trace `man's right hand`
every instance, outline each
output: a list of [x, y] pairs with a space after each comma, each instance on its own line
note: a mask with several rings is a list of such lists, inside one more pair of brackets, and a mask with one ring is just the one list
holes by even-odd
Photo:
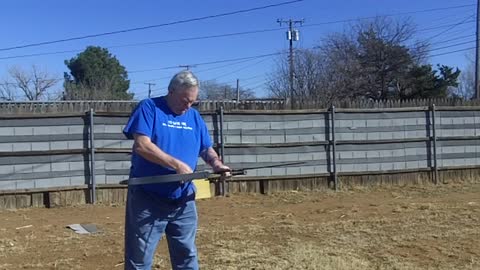
[[176, 164], [174, 169], [176, 170], [177, 174], [186, 174], [193, 173], [193, 170], [185, 163], [179, 160], [177, 160]]

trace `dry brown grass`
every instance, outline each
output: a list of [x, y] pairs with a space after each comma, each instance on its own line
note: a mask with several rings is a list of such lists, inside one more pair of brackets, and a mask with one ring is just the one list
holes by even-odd
[[[199, 202], [200, 224], [197, 240], [202, 269], [357, 269], [407, 269], [480, 269], [480, 184], [470, 183], [461, 184], [456, 183], [442, 186], [357, 189], [338, 192], [292, 192], [269, 195], [234, 195], [228, 198], [217, 198]], [[122, 259], [123, 245], [123, 207], [95, 206], [84, 206], [58, 209], [27, 209], [12, 211], [0, 211], [4, 219], [0, 223], [0, 269], [123, 269]], [[95, 223], [103, 231], [93, 235], [78, 235], [64, 227], [72, 223]], [[169, 269], [169, 261], [166, 250], [166, 241], [162, 241], [156, 255], [154, 269]]]

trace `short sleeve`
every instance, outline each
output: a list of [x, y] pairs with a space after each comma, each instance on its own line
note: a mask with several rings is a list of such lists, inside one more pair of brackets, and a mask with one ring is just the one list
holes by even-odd
[[133, 134], [141, 134], [147, 136], [151, 138], [153, 131], [153, 126], [155, 114], [155, 105], [151, 99], [147, 99], [142, 101], [141, 101], [132, 113], [126, 125], [123, 130], [124, 135], [129, 139], [133, 139]]

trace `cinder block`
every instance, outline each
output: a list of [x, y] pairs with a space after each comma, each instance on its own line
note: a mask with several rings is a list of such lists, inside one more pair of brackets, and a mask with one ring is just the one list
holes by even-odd
[[122, 133], [123, 129], [124, 126], [122, 125], [105, 125], [105, 133]]
[[287, 159], [286, 160], [286, 155], [279, 154], [277, 155], [272, 155], [272, 162], [279, 162], [292, 161]]
[[359, 172], [368, 171], [368, 164], [364, 164], [358, 163], [360, 164], [354, 164], [354, 170], [355, 172]]
[[16, 164], [18, 165], [13, 165], [14, 167], [14, 172], [17, 173], [31, 173], [33, 172], [33, 168], [32, 164]]
[[475, 129], [465, 129], [464, 131], [464, 135], [467, 136], [475, 136]]
[[34, 184], [35, 188], [40, 188], [59, 187], [65, 187], [70, 186], [70, 177], [58, 177], [60, 178], [56, 178], [42, 179], [34, 180]]
[[415, 169], [419, 168], [419, 164], [418, 161], [407, 161], [406, 164], [406, 169]]
[[251, 130], [255, 129], [255, 122], [242, 122], [242, 124], [241, 129], [244, 130]]
[[352, 172], [356, 171], [354, 169], [354, 165], [352, 164], [337, 164], [338, 172]]
[[288, 143], [293, 143], [300, 142], [300, 137], [297, 135], [286, 135], [285, 138], [285, 142]]
[[314, 169], [315, 173], [327, 173], [328, 171], [328, 169], [326, 165], [316, 165], [318, 166], [314, 166]]
[[33, 127], [14, 127], [14, 135], [16, 136], [33, 135]]
[[325, 125], [325, 121], [323, 119], [319, 119], [317, 120], [313, 120], [311, 121], [312, 125], [312, 127], [324, 127]]
[[105, 126], [104, 124], [98, 125], [99, 124], [95, 125], [94, 126], [94, 133], [105, 133]]
[[[88, 127], [77, 125], [73, 126], [64, 127], [68, 129], [67, 130], [66, 133], [62, 130], [63, 133], [57, 133], [59, 134], [83, 134], [84, 132], [88, 132]], [[95, 133], [97, 133], [97, 129], [94, 128]]]
[[252, 144], [256, 143], [256, 136], [250, 136], [242, 135], [241, 138], [241, 143], [248, 144]]
[[269, 136], [256, 136], [256, 143], [261, 144], [267, 144], [271, 143], [271, 137]]
[[367, 127], [367, 120], [353, 120], [353, 124], [352, 127], [363, 128]]
[[19, 151], [31, 151], [31, 143], [14, 143], [13, 146], [13, 150], [14, 152]]
[[396, 157], [401, 157], [405, 156], [405, 149], [392, 149], [392, 155]]
[[68, 131], [68, 127], [66, 126], [40, 126], [36, 127], [33, 127], [33, 131], [34, 135], [46, 135], [65, 134], [69, 134]]
[[244, 155], [233, 155], [229, 156], [229, 163], [243, 163], [244, 161]]
[[452, 119], [453, 124], [457, 124], [460, 125], [465, 123], [463, 116], [462, 118], [458, 117], [455, 117], [453, 118]]
[[126, 149], [132, 149], [134, 142], [133, 140], [121, 140], [120, 144], [121, 148]]
[[11, 143], [0, 143], [0, 152], [9, 152], [13, 151], [13, 144]]
[[391, 139], [404, 139], [405, 137], [405, 133], [404, 131], [401, 131], [397, 132], [393, 132], [393, 138]]
[[232, 122], [228, 122], [224, 123], [224, 128], [228, 130], [242, 129], [242, 122], [238, 121], [234, 121]]
[[[96, 175], [95, 179], [97, 184], [106, 184], [106, 175], [102, 174], [103, 175]], [[90, 181], [90, 179], [87, 179], [85, 178], [87, 185]], [[129, 179], [127, 178], [129, 177], [125, 178], [125, 179]]]
[[59, 150], [68, 149], [68, 142], [64, 141], [52, 141], [50, 142], [49, 142], [51, 151], [52, 150]]
[[295, 129], [299, 128], [299, 121], [289, 121], [285, 122], [285, 129]]
[[336, 152], [336, 155], [337, 159], [350, 159], [354, 157], [352, 151], [340, 151], [342, 152], [338, 151], [340, 152]]
[[421, 118], [417, 118], [417, 125], [420, 125], [425, 126], [427, 122], [427, 119], [423, 117]]
[[300, 167], [287, 167], [286, 170], [287, 175], [300, 175], [301, 173]]
[[380, 167], [382, 171], [394, 170], [393, 169], [393, 163], [380, 163]]
[[302, 120], [298, 122], [299, 129], [300, 128], [312, 128], [313, 126], [313, 122], [316, 120]]
[[44, 164], [33, 164], [33, 172], [50, 172], [51, 170], [51, 165], [50, 163], [46, 163]]
[[35, 188], [35, 184], [34, 180], [19, 180], [17, 181], [16, 182], [16, 189], [31, 189]]
[[327, 156], [325, 152], [315, 152], [311, 154], [313, 155], [312, 156], [313, 160], [326, 160]]
[[283, 122], [270, 122], [270, 129], [274, 130], [274, 129], [276, 130], [281, 129], [285, 129], [285, 123]]
[[273, 143], [284, 143], [285, 141], [285, 136], [283, 135], [274, 135], [270, 136], [270, 142]]
[[255, 122], [254, 125], [254, 129], [266, 130], [270, 129], [270, 122]]
[[365, 151], [353, 151], [352, 154], [353, 154], [353, 158], [367, 158], [367, 155]]
[[0, 179], [2, 179], [1, 175], [12, 174], [14, 173], [14, 166], [10, 165], [0, 165]]
[[81, 161], [77, 161], [79, 162], [69, 162], [69, 169], [70, 171], [83, 170], [85, 169], [85, 163]]
[[368, 119], [367, 121], [366, 119], [366, 123], [367, 127], [379, 127], [379, 120], [377, 119]]
[[252, 175], [259, 176], [270, 176], [272, 175], [271, 170], [271, 168], [265, 168], [261, 169], [253, 170], [247, 172], [249, 176], [252, 172]]
[[122, 141], [124, 140], [96, 140], [95, 143], [95, 147], [98, 148], [122, 148]]
[[16, 182], [18, 181], [9, 181], [11, 180], [3, 181], [4, 180], [0, 181], [0, 190], [13, 190], [17, 189], [17, 187]]
[[377, 150], [373, 151], [367, 151], [366, 154], [367, 159], [370, 158], [379, 158], [380, 156], [380, 155], [379, 151], [375, 151]]
[[307, 174], [313, 174], [315, 173], [315, 169], [314, 166], [302, 166], [300, 169], [300, 174], [304, 175]]
[[273, 177], [273, 175], [275, 175], [282, 176], [287, 175], [286, 172], [286, 168], [271, 168], [272, 172], [271, 172]]
[[313, 141], [324, 141], [326, 140], [325, 135], [326, 134], [316, 134], [314, 135], [313, 136]]
[[[70, 185], [75, 186], [84, 185], [89, 183], [91, 181], [85, 176], [71, 176], [70, 179]], [[96, 178], [95, 176], [96, 180], [97, 180], [97, 175]]]
[[379, 132], [370, 132], [368, 133], [367, 134], [367, 140], [378, 140], [380, 139], [380, 135]]
[[106, 165], [106, 161], [102, 160], [96, 160], [95, 163], [95, 170], [104, 170]]
[[0, 136], [13, 136], [14, 134], [14, 128], [10, 127], [0, 127]]
[[120, 161], [110, 161], [105, 163], [105, 169], [108, 170], [114, 170], [123, 169], [122, 162]]
[[355, 132], [357, 133], [353, 133], [353, 140], [367, 140], [367, 133], [359, 132]]
[[392, 120], [390, 119], [382, 119], [378, 120], [379, 122], [379, 126], [382, 127], [389, 127], [393, 125], [392, 122]]
[[32, 151], [46, 151], [50, 150], [50, 143], [48, 142], [33, 142], [32, 144], [31, 142], [31, 147]]
[[405, 155], [408, 156], [416, 155], [416, 149], [414, 148], [405, 148]]
[[55, 163], [51, 163], [51, 170], [52, 172], [61, 171], [69, 171], [69, 163], [67, 162], [59, 162]]
[[338, 141], [345, 140], [353, 140], [354, 138], [354, 134], [352, 133], [340, 133], [336, 134], [336, 140], [340, 140]]
[[405, 162], [397, 162], [393, 163], [394, 166], [394, 170], [401, 170], [406, 169], [406, 165]]
[[380, 171], [381, 169], [381, 167], [379, 163], [368, 163], [367, 166], [367, 170], [370, 171]]
[[410, 139], [411, 138], [417, 138], [417, 132], [415, 131], [405, 131], [405, 137]]
[[130, 177], [127, 175], [106, 175], [106, 184], [117, 184], [124, 180], [128, 179]]
[[339, 127], [340, 128], [344, 127], [349, 128], [353, 127], [354, 125], [352, 120], [336, 120], [335, 123], [335, 127]]
[[430, 167], [428, 165], [428, 161], [426, 160], [420, 160], [418, 163], [419, 168], [426, 168]]
[[270, 155], [257, 155], [256, 157], [256, 161], [260, 163], [261, 162], [271, 162], [272, 160], [271, 158], [273, 157]]
[[[403, 126], [407, 125], [406, 122], [406, 120], [410, 120], [407, 118], [408, 119], [400, 118], [398, 119], [392, 119], [392, 126]], [[413, 119], [414, 121], [416, 120], [414, 119]]]
[[380, 135], [380, 139], [384, 140], [388, 140], [393, 139], [393, 135], [392, 132], [381, 132]]
[[83, 149], [84, 147], [84, 142], [82, 141], [68, 141], [67, 144], [67, 149]]
[[310, 142], [314, 141], [313, 136], [314, 135], [308, 134], [306, 135], [298, 135], [300, 143], [301, 142]]

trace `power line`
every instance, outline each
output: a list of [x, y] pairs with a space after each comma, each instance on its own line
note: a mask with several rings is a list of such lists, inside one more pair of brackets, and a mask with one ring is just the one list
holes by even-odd
[[212, 15], [182, 20], [172, 22], [153, 25], [146, 26], [114, 31], [75, 37], [43, 42], [28, 44], [14, 46], [12, 47], [0, 48], [0, 51], [4, 51], [17, 49], [51, 44], [84, 39], [103, 36], [112, 35], [155, 28], [174, 25], [197, 21], [239, 14], [246, 13], [259, 10], [291, 4], [298, 2], [302, 2], [304, 0], [293, 0], [291, 1], [285, 2], [258, 7], [240, 10]]
[[[448, 10], [462, 8], [468, 7], [475, 6], [475, 4], [470, 4], [468, 5], [463, 5], [446, 7], [430, 9], [421, 10], [406, 12], [395, 13], [382, 15], [380, 16], [388, 17], [413, 14], [421, 13], [425, 13], [444, 10]], [[381, 15], [376, 15], [378, 16], [372, 16], [362, 17], [350, 19], [339, 20], [327, 22], [311, 24], [305, 24], [303, 27], [317, 26], [322, 25], [334, 24], [341, 23], [352, 22], [360, 20], [373, 19], [378, 17]]]
[[[230, 59], [218, 60], [216, 61], [206, 62], [191, 64], [191, 66], [209, 65], [212, 64], [230, 62], [242, 60], [251, 59], [256, 59], [271, 56], [277, 55], [284, 54], [284, 52], [281, 52], [277, 53], [273, 53], [261, 55], [246, 57]], [[169, 66], [171, 67], [166, 67], [150, 69], [142, 70], [131, 71], [128, 73], [138, 73], [145, 72], [162, 70], [178, 68], [178, 66]]]
[[[166, 40], [137, 43], [126, 44], [107, 46], [108, 49], [115, 48], [134, 47], [139, 46], [171, 43], [196, 40], [210, 39], [234, 36], [247, 35], [251, 34], [260, 33], [270, 32], [282, 30], [284, 28], [272, 28], [268, 29], [264, 29], [222, 34], [193, 37]], [[0, 57], [0, 60], [31, 57], [50, 55], [70, 53], [75, 52], [80, 52], [84, 49], [78, 49], [76, 50], [69, 50], [49, 52], [19, 55]], [[447, 7], [441, 8], [424, 10], [389, 14], [384, 16], [388, 17], [409, 14], [438, 11], [443, 10], [467, 7], [473, 6], [471, 5], [462, 5], [460, 6]], [[333, 21], [325, 22], [314, 24], [305, 24], [301, 27], [307, 27], [320, 26], [330, 24], [335, 24], [339, 23], [356, 21], [364, 19], [369, 19], [376, 18], [376, 16], [372, 16], [370, 17], [366, 17]], [[418, 30], [416, 31], [426, 31], [440, 29], [444, 27], [448, 27], [460, 24], [448, 24], [446, 25], [436, 26]], [[474, 20], [464, 22], [464, 24], [476, 21]]]
[[460, 50], [451, 51], [443, 53], [436, 54], [434, 55], [430, 55], [430, 57], [433, 57], [445, 55], [456, 53], [470, 50], [477, 48], [475, 47], [468, 47], [470, 48], [458, 49]]
[[451, 30], [460, 25], [464, 24], [471, 18], [475, 16], [475, 14], [473, 14], [465, 18], [459, 22], [449, 27], [449, 28], [442, 31], [426, 39], [425, 41], [428, 41], [433, 39], [444, 34], [445, 33]]

